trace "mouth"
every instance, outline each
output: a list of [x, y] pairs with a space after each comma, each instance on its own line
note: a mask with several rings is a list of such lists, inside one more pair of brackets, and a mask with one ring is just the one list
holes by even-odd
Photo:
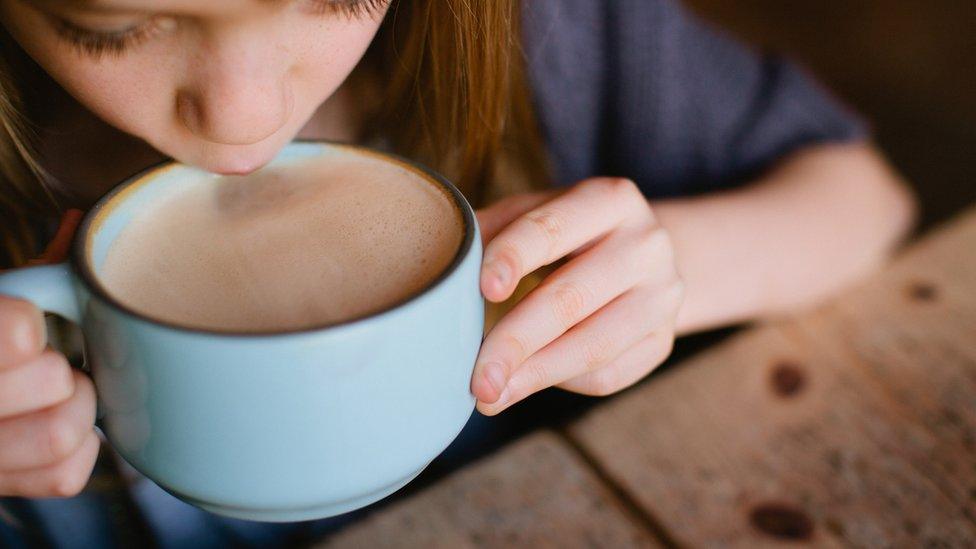
[[252, 173], [260, 168], [262, 166], [253, 166], [255, 167], [241, 168], [220, 168], [209, 170], [218, 175], [229, 176], [243, 176]]
[[259, 147], [243, 147], [230, 150], [216, 151], [201, 159], [195, 164], [206, 170], [219, 175], [228, 175], [243, 176], [254, 172], [270, 162], [282, 147], [266, 146]]

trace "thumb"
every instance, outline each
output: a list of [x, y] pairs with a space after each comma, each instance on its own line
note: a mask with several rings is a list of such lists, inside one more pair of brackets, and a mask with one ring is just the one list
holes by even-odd
[[490, 242], [501, 230], [521, 216], [555, 197], [559, 191], [545, 191], [541, 192], [519, 194], [506, 197], [485, 208], [477, 211], [476, 213], [484, 244]]

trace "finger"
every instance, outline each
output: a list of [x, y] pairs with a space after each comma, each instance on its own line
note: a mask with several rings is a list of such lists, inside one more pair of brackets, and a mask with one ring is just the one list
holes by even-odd
[[37, 413], [18, 416], [0, 421], [0, 471], [6, 471], [35, 468], [59, 462], [76, 452], [93, 426], [95, 417], [95, 393], [91, 380], [81, 372], [74, 369], [75, 392], [67, 401]]
[[77, 209], [68, 209], [62, 216], [57, 232], [40, 257], [32, 263], [46, 264], [59, 262], [64, 260], [68, 253], [74, 235], [84, 215], [82, 211]]
[[43, 315], [39, 309], [32, 304], [26, 301], [0, 295], [0, 371], [23, 363], [35, 357], [43, 350], [46, 339], [46, 329]]
[[520, 216], [549, 200], [556, 194], [551, 191], [546, 192], [530, 193], [513, 195], [500, 200], [491, 205], [476, 212], [483, 243], [490, 242], [497, 234], [502, 229]]
[[[627, 180], [602, 178], [588, 180], [565, 193], [519, 217], [504, 228], [486, 246], [480, 289], [488, 300], [497, 302], [506, 300], [515, 289], [519, 280], [527, 274], [566, 255], [608, 232], [633, 214], [640, 192]], [[648, 216], [650, 210], [640, 197]]]
[[653, 331], [670, 326], [679, 301], [670, 288], [663, 291], [646, 288], [637, 288], [624, 294], [573, 328], [563, 336], [533, 355], [513, 372], [499, 399], [493, 403], [478, 402], [478, 409], [489, 416], [495, 414], [538, 391], [603, 367]]
[[14, 368], [0, 371], [0, 418], [5, 418], [40, 410], [67, 400], [74, 392], [75, 380], [70, 367], [63, 356], [53, 351], [48, 350], [26, 363]]
[[593, 372], [589, 372], [558, 384], [557, 387], [573, 392], [593, 396], [606, 396], [627, 388], [646, 376], [664, 362], [673, 349], [674, 337], [673, 331], [664, 331], [652, 334], [626, 351], [609, 364]]
[[613, 233], [597, 245], [552, 273], [542, 284], [524, 298], [491, 329], [483, 343], [472, 379], [472, 391], [479, 400], [490, 404], [498, 399], [511, 373], [530, 356], [646, 277], [649, 270], [669, 266], [664, 257], [655, 266], [652, 260], [661, 254], [660, 246], [641, 245], [642, 234], [635, 232]]
[[87, 483], [98, 455], [100, 441], [92, 429], [86, 435], [82, 444], [77, 451], [57, 464], [23, 471], [0, 472], [0, 495], [10, 495], [26, 497], [70, 497], [79, 493]]

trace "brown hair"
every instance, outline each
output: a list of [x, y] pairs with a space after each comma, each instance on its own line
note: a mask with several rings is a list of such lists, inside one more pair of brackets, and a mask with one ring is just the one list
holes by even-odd
[[[361, 93], [366, 126], [364, 140], [385, 139], [394, 151], [428, 164], [456, 182], [476, 205], [489, 198], [500, 166], [535, 186], [547, 184], [547, 167], [527, 85], [520, 35], [520, 0], [394, 0], [380, 30], [350, 81]], [[43, 172], [31, 150], [32, 137], [14, 70], [15, 56], [24, 54], [14, 44], [4, 42], [0, 59], [0, 264], [21, 264], [37, 252], [30, 225], [33, 219], [52, 216], [59, 207], [46, 189]], [[2, 42], [11, 40], [3, 31]]]

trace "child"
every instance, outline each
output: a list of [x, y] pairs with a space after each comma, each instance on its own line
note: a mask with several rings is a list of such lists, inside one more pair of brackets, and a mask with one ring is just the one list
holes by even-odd
[[[448, 175], [477, 203], [486, 245], [481, 286], [488, 301], [504, 301], [528, 273], [555, 261], [562, 263], [495, 325], [485, 340], [471, 383], [479, 411], [490, 416], [551, 385], [589, 395], [610, 395], [642, 378], [669, 355], [675, 335], [762, 317], [815, 302], [862, 275], [883, 259], [911, 225], [913, 205], [898, 177], [870, 143], [863, 125], [795, 67], [776, 57], [755, 54], [712, 32], [670, 0], [489, 0], [213, 0], [0, 0], [0, 18], [5, 29], [0, 84], [0, 216], [8, 264], [24, 264], [36, 251], [36, 242], [57, 209], [86, 207], [124, 176], [165, 155], [218, 173], [247, 173], [259, 167], [296, 136], [357, 142], [414, 157]], [[96, 400], [89, 380], [46, 347], [41, 314], [25, 302], [0, 297], [0, 496], [73, 496], [85, 485], [99, 446], [92, 428]]]

